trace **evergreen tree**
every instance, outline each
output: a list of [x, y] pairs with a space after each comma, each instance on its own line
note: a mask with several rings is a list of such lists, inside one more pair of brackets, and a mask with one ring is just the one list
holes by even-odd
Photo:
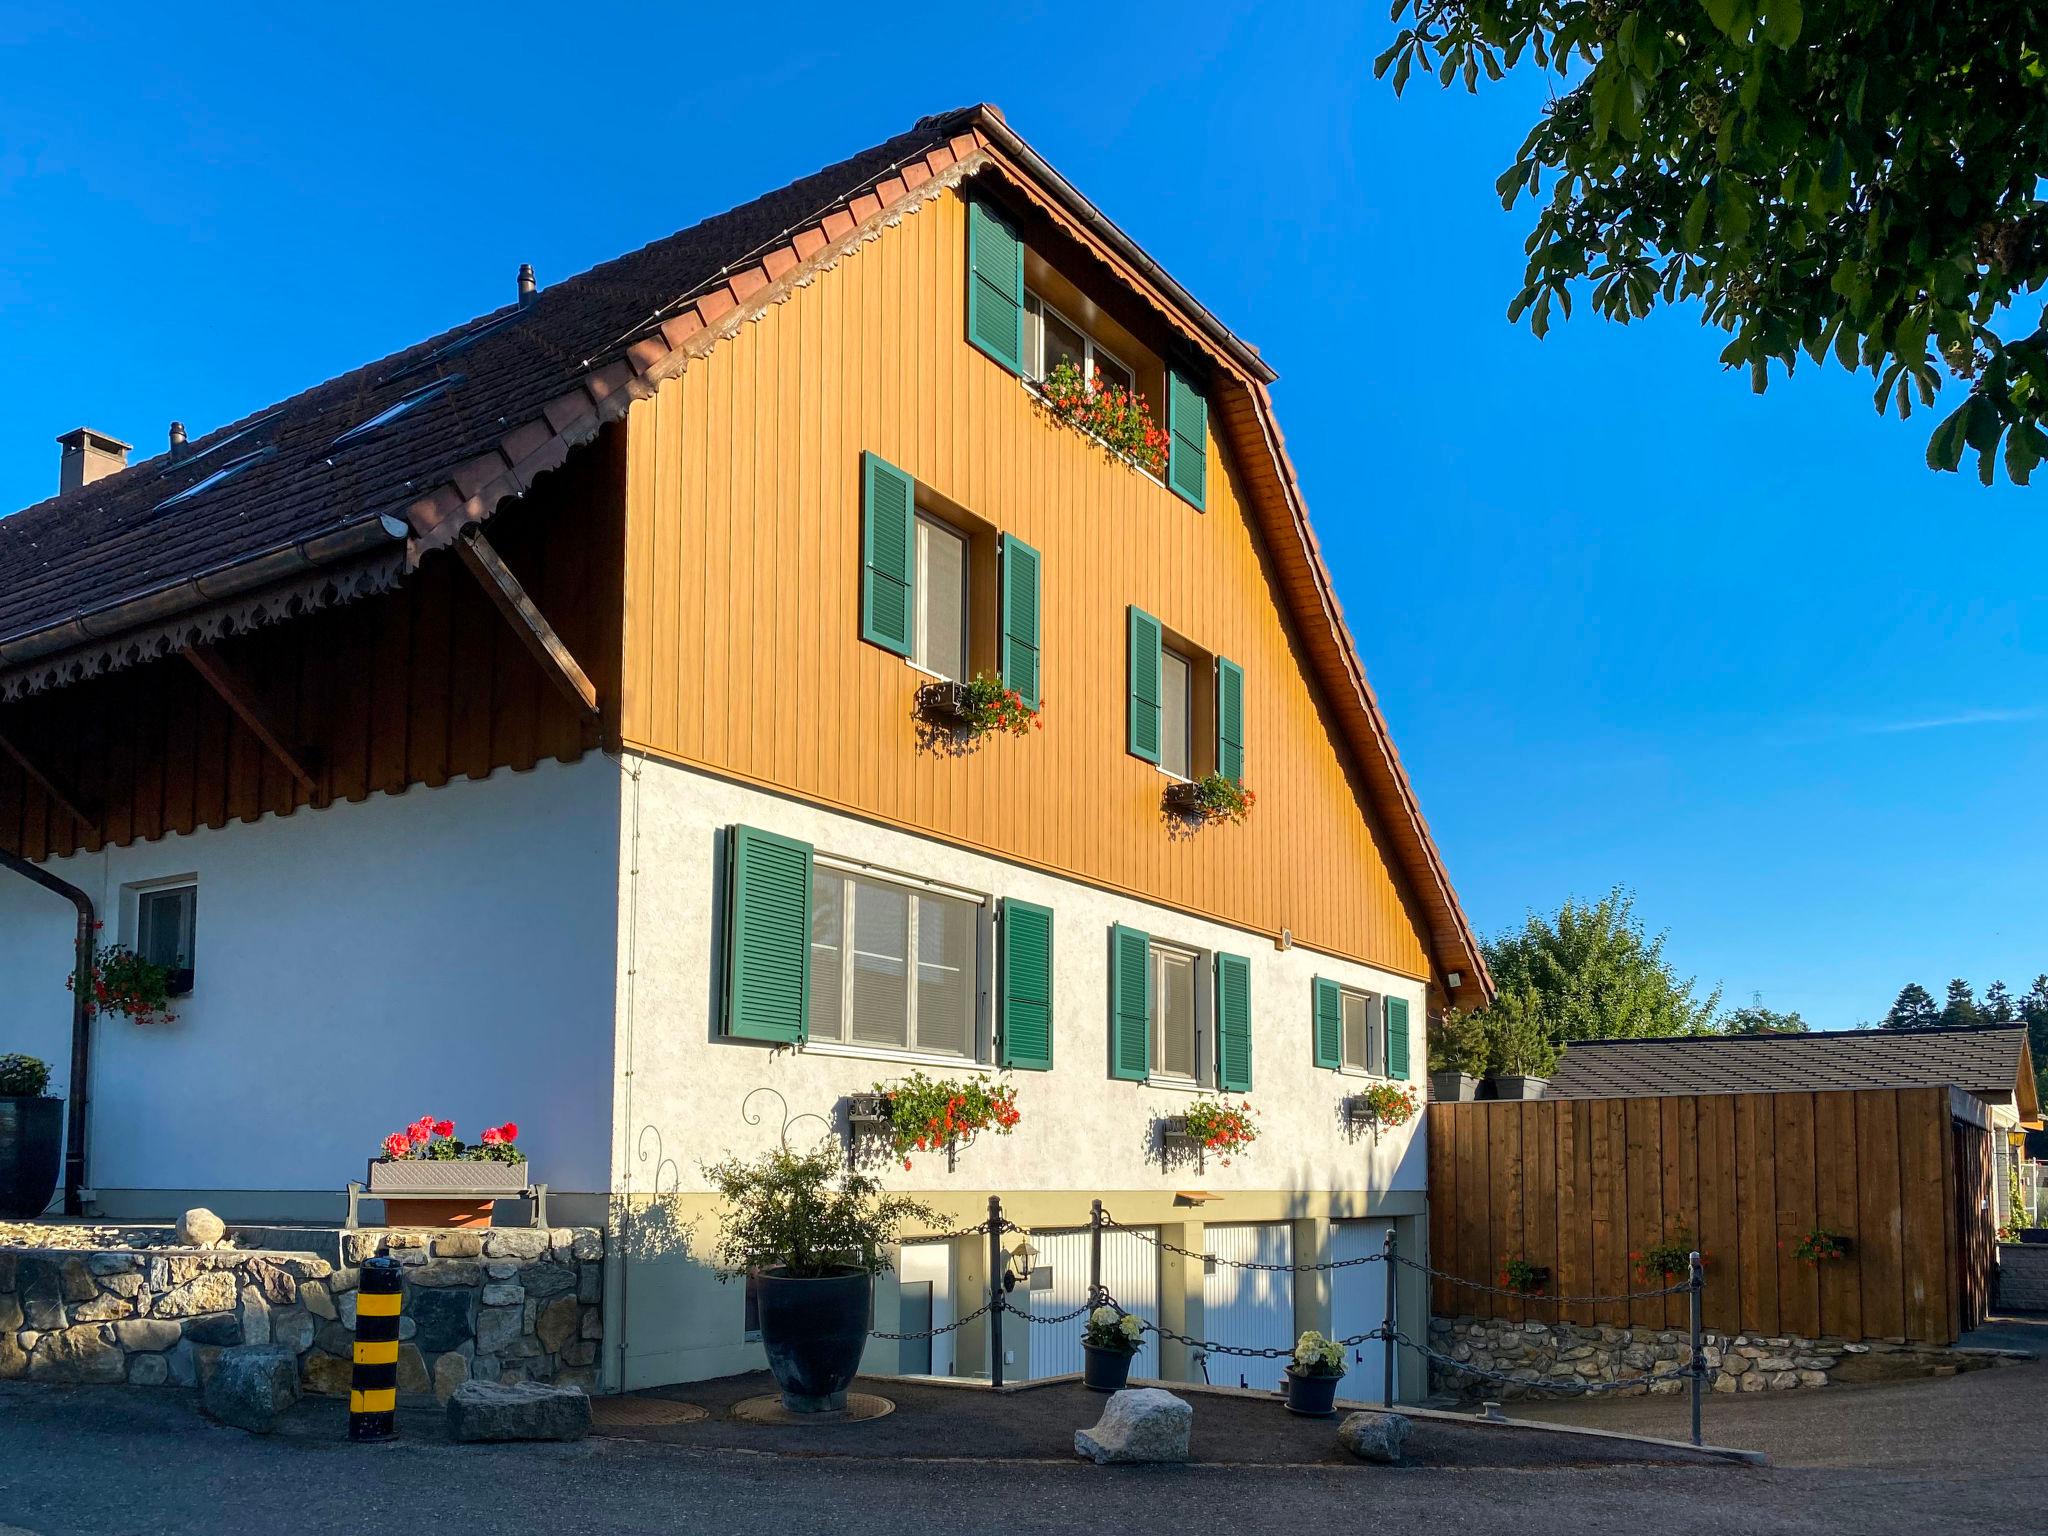
[[1983, 1023], [1982, 1013], [1969, 983], [1964, 978], [1954, 978], [1948, 985], [1946, 1000], [1939, 1021], [1945, 1027], [1972, 1027]]
[[1981, 1004], [1982, 1020], [1988, 1024], [2012, 1024], [2018, 1017], [2018, 1009], [2004, 981], [1994, 981], [1987, 989]]
[[[1939, 1024], [1941, 1015], [1931, 995], [1917, 983], [1909, 983], [1903, 988], [1883, 1021], [1883, 1027], [1889, 1029], [1923, 1028]], [[2048, 993], [2044, 993], [2044, 1003], [2048, 1003]]]
[[2030, 989], [2019, 1001], [2018, 1012], [2027, 1027], [2030, 1052], [2037, 1072], [2037, 1081], [2044, 1101], [2048, 1101], [2048, 973], [2037, 975]]

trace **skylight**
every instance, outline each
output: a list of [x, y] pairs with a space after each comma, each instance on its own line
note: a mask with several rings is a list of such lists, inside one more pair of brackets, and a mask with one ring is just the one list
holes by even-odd
[[500, 331], [522, 318], [524, 310], [515, 307], [495, 318], [483, 321], [426, 354], [386, 376], [380, 383], [390, 383], [406, 377], [462, 352], [483, 339]]
[[234, 459], [202, 479], [158, 503], [153, 511], [162, 512], [192, 499], [234, 476], [251, 465], [271, 456], [275, 449], [265, 447]]
[[167, 458], [166, 468], [182, 468], [218, 452], [222, 449], [246, 439], [282, 414], [282, 410], [272, 410], [250, 422], [245, 426], [200, 449], [181, 452]]
[[409, 392], [371, 418], [345, 431], [335, 439], [332, 446], [338, 448], [374, 433], [423, 404], [445, 393], [463, 380], [463, 375], [455, 374], [423, 385]]

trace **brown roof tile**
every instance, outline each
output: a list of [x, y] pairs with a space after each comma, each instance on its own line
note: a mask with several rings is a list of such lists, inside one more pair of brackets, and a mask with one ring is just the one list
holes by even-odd
[[1971, 1029], [1877, 1030], [1793, 1034], [1590, 1040], [1571, 1043], [1549, 1079], [1548, 1096], [1566, 1098], [1631, 1097], [1670, 1094], [1884, 1088], [1908, 1086], [1955, 1086], [1981, 1095], [2014, 1093], [2026, 1049], [2025, 1028], [1998, 1026]]

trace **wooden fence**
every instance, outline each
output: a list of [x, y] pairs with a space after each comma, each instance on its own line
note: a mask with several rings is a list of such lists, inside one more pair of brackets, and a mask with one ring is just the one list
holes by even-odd
[[[1951, 1342], [1978, 1310], [1973, 1274], [1987, 1238], [1975, 1201], [1984, 1137], [1980, 1107], [1943, 1087], [1429, 1105], [1432, 1264], [1441, 1272], [1498, 1285], [1504, 1261], [1519, 1255], [1551, 1272], [1545, 1291], [1552, 1296], [1610, 1295], [1648, 1288], [1631, 1257], [1667, 1239], [1688, 1239], [1705, 1253], [1705, 1326], [1727, 1332]], [[1431, 1298], [1436, 1314], [1683, 1329], [1689, 1314], [1685, 1295], [1588, 1305], [1491, 1295], [1437, 1280]], [[1794, 1245], [1816, 1226], [1848, 1236], [1849, 1257], [1814, 1268], [1793, 1258]]]

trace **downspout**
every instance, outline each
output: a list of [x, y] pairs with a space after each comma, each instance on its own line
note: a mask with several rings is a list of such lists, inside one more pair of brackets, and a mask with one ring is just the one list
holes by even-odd
[[90, 990], [81, 980], [90, 973], [98, 925], [93, 900], [88, 893], [15, 854], [0, 849], [0, 867], [12, 870], [73, 904], [77, 912], [77, 934], [75, 943], [71, 1069], [66, 1120], [66, 1144], [64, 1168], [64, 1213], [69, 1216], [82, 1215], [82, 1192], [87, 1186], [86, 1112], [89, 1101], [90, 1026], [93, 1013]]

